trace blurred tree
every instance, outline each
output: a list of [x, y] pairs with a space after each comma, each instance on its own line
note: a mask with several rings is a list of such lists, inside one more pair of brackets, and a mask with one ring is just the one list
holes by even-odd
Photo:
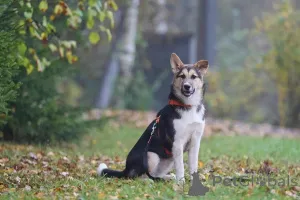
[[[70, 2], [61, 0], [59, 1], [49, 1], [45, 0], [37, 1], [21, 1], [14, 0], [14, 6], [21, 18], [22, 18], [19, 23], [22, 27], [19, 33], [24, 42], [20, 45], [19, 64], [25, 66], [28, 74], [35, 68], [39, 71], [44, 71], [45, 68], [50, 65], [52, 60], [59, 59], [64, 59], [71, 64], [77, 61], [78, 57], [74, 54], [73, 50], [77, 47], [76, 36], [73, 31], [81, 29], [86, 26], [90, 43], [94, 45], [98, 43], [100, 39], [99, 32], [105, 32], [109, 41], [111, 38], [111, 34], [110, 30], [114, 25], [113, 11], [116, 11], [118, 8], [114, 0], [78, 0]], [[107, 18], [110, 22], [110, 29], [104, 26], [104, 22]], [[97, 21], [101, 22], [100, 27]]]
[[213, 66], [215, 62], [216, 46], [216, 31], [217, 9], [217, 5], [216, 0], [201, 0], [198, 7], [199, 8], [198, 19], [198, 28], [197, 32], [198, 36], [198, 44], [197, 48], [198, 52], [198, 59], [205, 59], [209, 60], [210, 65]]
[[132, 69], [134, 64], [136, 47], [135, 41], [136, 41], [137, 28], [138, 24], [139, 4], [139, 0], [129, 0], [129, 5], [125, 12], [124, 26], [123, 33], [120, 40], [120, 44], [118, 44], [118, 60], [120, 67], [120, 77], [118, 81], [117, 90], [117, 107], [124, 108], [124, 104], [123, 97], [125, 96], [127, 88], [131, 80], [132, 76]]
[[[71, 106], [75, 102], [67, 102], [63, 99], [65, 95], [56, 87], [67, 77], [71, 77], [74, 71], [69, 65], [77, 61], [78, 57], [73, 53], [83, 33], [88, 35], [89, 43], [93, 45], [97, 44], [100, 39], [100, 33], [104, 33], [110, 42], [111, 36], [110, 29], [114, 27], [113, 11], [117, 10], [117, 6], [114, 0], [91, 0], [87, 1], [83, 0], [73, 1], [48, 1], [47, 0], [35, 1], [13, 0], [0, 7], [1, 11], [0, 14], [8, 12], [10, 7], [17, 16], [11, 24], [18, 24], [18, 30], [16, 34], [18, 41], [16, 49], [13, 42], [11, 47], [7, 49], [8, 58], [17, 58], [17, 64], [26, 67], [20, 69], [20, 73], [15, 76], [15, 80], [23, 83], [17, 92], [21, 96], [14, 101], [13, 100], [16, 91], [9, 91], [5, 90], [4, 98], [10, 95], [11, 97], [10, 107], [12, 108], [12, 117], [8, 118], [8, 123], [3, 129], [5, 137], [8, 135], [16, 141], [41, 142], [48, 142], [66, 140], [77, 138], [80, 134], [84, 133], [83, 129], [87, 123], [82, 119], [82, 109]], [[5, 55], [1, 55], [0, 59], [5, 59]], [[11, 76], [7, 76], [8, 79], [14, 75], [11, 70]], [[109, 26], [105, 26], [105, 22], [109, 22]], [[1, 17], [9, 18], [8, 14]], [[8, 62], [6, 68], [11, 66]], [[11, 88], [15, 87], [11, 82]]]
[[115, 83], [118, 77], [120, 69], [119, 68], [118, 57], [117, 59], [118, 51], [118, 45], [122, 39], [121, 36], [123, 33], [125, 14], [124, 10], [125, 12], [126, 8], [127, 10], [128, 4], [121, 6], [122, 8], [118, 10], [116, 18], [118, 25], [115, 31], [114, 37], [111, 44], [110, 53], [104, 64], [103, 68], [105, 68], [104, 73], [102, 76], [101, 82], [100, 89], [96, 98], [96, 107], [99, 108], [106, 108], [110, 105], [113, 94], [115, 87]]
[[219, 56], [223, 57], [219, 63], [223, 67], [219, 70], [210, 72], [208, 79], [209, 87], [209, 95], [207, 95], [207, 101], [209, 112], [215, 116], [260, 122], [267, 122], [278, 125], [292, 127], [299, 127], [300, 113], [300, 102], [299, 79], [300, 73], [299, 62], [300, 44], [297, 39], [300, 33], [299, 20], [299, 11], [295, 11], [290, 1], [285, 1], [285, 3], [278, 4], [274, 4], [274, 10], [260, 17], [255, 20], [255, 31], [248, 33], [247, 29], [238, 29], [231, 34], [227, 39], [220, 43], [220, 51]]
[[275, 5], [276, 13], [272, 14], [267, 14], [260, 20], [256, 20], [256, 29], [258, 33], [262, 32], [268, 41], [269, 49], [263, 57], [259, 67], [276, 85], [279, 117], [280, 117], [280, 125], [285, 126], [299, 126], [300, 122], [300, 78], [300, 44], [299, 40], [300, 30], [300, 13], [294, 10], [290, 1], [285, 1], [285, 3]]

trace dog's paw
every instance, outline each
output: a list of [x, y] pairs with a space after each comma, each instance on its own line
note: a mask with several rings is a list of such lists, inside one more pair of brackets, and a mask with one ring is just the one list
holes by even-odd
[[184, 185], [185, 183], [185, 178], [183, 177], [181, 178], [176, 178], [176, 181], [178, 185]]
[[170, 175], [169, 175], [172, 180], [176, 180], [176, 175], [174, 173], [170, 173]]
[[102, 175], [102, 172], [103, 170], [108, 168], [106, 164], [102, 163], [98, 166], [97, 170], [97, 174], [100, 175]]
[[176, 180], [176, 178], [175, 174], [171, 173], [172, 174], [166, 175], [162, 178], [167, 181], [174, 180]]

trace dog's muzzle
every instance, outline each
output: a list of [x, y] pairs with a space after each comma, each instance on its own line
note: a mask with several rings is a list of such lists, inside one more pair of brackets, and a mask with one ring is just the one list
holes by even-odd
[[184, 83], [182, 86], [181, 91], [184, 96], [189, 97], [195, 92], [195, 90], [191, 84], [189, 83]]

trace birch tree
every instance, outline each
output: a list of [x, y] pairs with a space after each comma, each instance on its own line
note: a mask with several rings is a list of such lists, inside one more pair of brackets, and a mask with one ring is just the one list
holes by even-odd
[[125, 14], [123, 34], [121, 37], [121, 41], [118, 47], [118, 57], [120, 69], [120, 75], [118, 87], [118, 92], [117, 107], [124, 108], [124, 101], [123, 99], [125, 95], [128, 86], [131, 80], [132, 76], [132, 69], [134, 64], [136, 49], [136, 45], [135, 41], [136, 41], [137, 30], [138, 20], [139, 8], [140, 0], [130, 0], [129, 5], [127, 9]]

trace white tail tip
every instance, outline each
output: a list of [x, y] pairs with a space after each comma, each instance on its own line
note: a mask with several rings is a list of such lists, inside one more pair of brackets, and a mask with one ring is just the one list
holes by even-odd
[[101, 175], [103, 170], [108, 168], [106, 164], [102, 163], [98, 166], [97, 171], [98, 175]]

